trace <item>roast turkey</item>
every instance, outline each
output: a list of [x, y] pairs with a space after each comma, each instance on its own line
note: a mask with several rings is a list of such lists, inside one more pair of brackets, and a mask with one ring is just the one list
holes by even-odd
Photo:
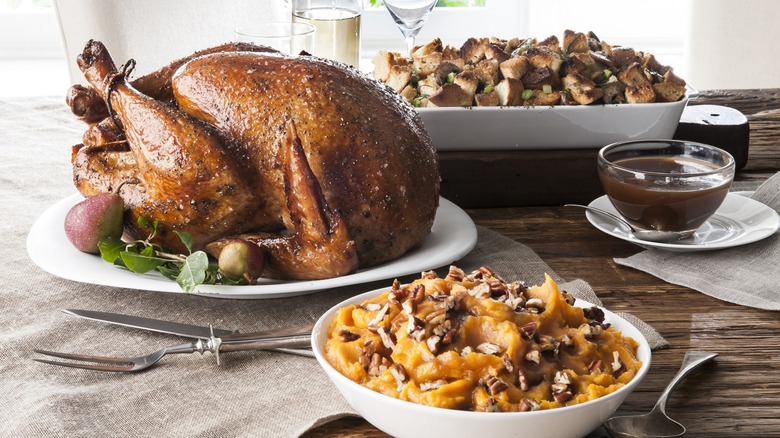
[[290, 279], [317, 279], [338, 276], [398, 258], [421, 243], [430, 232], [439, 201], [439, 173], [435, 150], [415, 110], [389, 89], [349, 67], [310, 56], [289, 56], [254, 47], [227, 45], [198, 53], [148, 76], [129, 82], [132, 60], [118, 69], [102, 43], [90, 40], [77, 61], [90, 86], [72, 88], [68, 101], [75, 113], [90, 124], [82, 144], [73, 148], [74, 185], [86, 196], [115, 190], [124, 181], [137, 181], [123, 186], [119, 193], [127, 205], [126, 232], [139, 239], [150, 233], [137, 222], [139, 216], [159, 223], [155, 242], [173, 251], [185, 251], [175, 231], [184, 231], [193, 235], [195, 249], [204, 249], [216, 257], [226, 239], [240, 237], [259, 244], [267, 254], [267, 276]]

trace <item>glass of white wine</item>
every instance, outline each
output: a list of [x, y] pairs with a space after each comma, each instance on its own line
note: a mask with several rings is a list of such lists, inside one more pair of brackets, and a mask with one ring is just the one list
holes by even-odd
[[362, 10], [362, 0], [292, 0], [292, 21], [310, 24], [316, 28], [314, 50], [313, 55], [320, 57], [342, 62], [355, 67], [359, 67], [360, 49], [360, 18]]
[[415, 44], [416, 37], [428, 19], [438, 0], [384, 0], [384, 4], [402, 33], [406, 43], [408, 55], [410, 56]]

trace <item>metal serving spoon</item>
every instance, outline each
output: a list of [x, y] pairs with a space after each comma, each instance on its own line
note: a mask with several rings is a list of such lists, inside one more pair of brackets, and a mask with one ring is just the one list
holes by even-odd
[[694, 369], [716, 357], [715, 353], [688, 351], [685, 356], [679, 371], [666, 388], [650, 413], [641, 415], [635, 415], [612, 417], [603, 424], [611, 438], [640, 438], [644, 437], [663, 438], [679, 437], [687, 431], [685, 427], [669, 417], [666, 413], [666, 403], [668, 398], [677, 385]]
[[663, 242], [670, 242], [682, 239], [688, 237], [682, 233], [671, 231], [649, 230], [639, 230], [637, 229], [620, 216], [599, 208], [580, 204], [565, 204], [564, 207], [578, 207], [603, 215], [616, 221], [621, 226], [628, 230], [635, 238], [642, 240], [662, 243]]

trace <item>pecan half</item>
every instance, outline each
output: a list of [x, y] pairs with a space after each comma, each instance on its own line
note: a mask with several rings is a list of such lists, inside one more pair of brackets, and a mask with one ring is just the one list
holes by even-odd
[[390, 350], [394, 350], [396, 345], [396, 341], [395, 336], [392, 332], [387, 332], [384, 326], [377, 329], [377, 333], [380, 337], [384, 346]]
[[428, 391], [438, 389], [447, 384], [446, 380], [441, 379], [436, 381], [428, 382], [424, 382], [420, 384], [420, 390], [424, 391]]
[[592, 361], [589, 365], [588, 368], [590, 374], [603, 372], [603, 363], [600, 359]]
[[485, 283], [480, 283], [469, 290], [469, 294], [476, 298], [488, 298], [490, 295], [490, 287]]
[[431, 270], [420, 273], [422, 274], [421, 275], [421, 279], [434, 279], [438, 278], [438, 276], [435, 271]]
[[522, 337], [529, 340], [534, 339], [537, 333], [538, 327], [537, 322], [529, 322], [520, 327], [519, 329]]
[[441, 308], [442, 309], [437, 309], [426, 315], [424, 319], [429, 323], [433, 325], [440, 324], [446, 319], [447, 315], [447, 309]]
[[409, 299], [417, 303], [421, 302], [425, 297], [425, 286], [422, 284], [417, 284], [412, 291], [409, 296]]
[[526, 353], [525, 358], [527, 361], [535, 363], [537, 365], [539, 365], [541, 360], [541, 354], [539, 350], [531, 350]]
[[397, 303], [404, 302], [408, 296], [409, 292], [407, 288], [401, 288], [400, 283], [396, 278], [393, 283], [392, 287], [388, 294], [388, 301], [392, 303]]
[[497, 377], [492, 375], [488, 375], [480, 379], [480, 383], [485, 386], [487, 390], [490, 395], [496, 395], [504, 391], [509, 388], [509, 385], [505, 382]]
[[368, 375], [374, 377], [378, 376], [384, 373], [392, 364], [385, 358], [377, 353], [374, 353], [371, 358], [368, 368]]
[[461, 269], [455, 266], [450, 266], [449, 269], [448, 275], [447, 275], [451, 280], [459, 282], [463, 281], [466, 275], [464, 271]]
[[387, 302], [379, 311], [371, 321], [367, 324], [367, 328], [374, 333], [378, 333], [378, 329], [380, 324], [383, 320], [387, 313], [389, 308], [389, 304]]
[[441, 337], [436, 335], [434, 335], [427, 338], [426, 343], [426, 344], [428, 348], [434, 355], [438, 353], [439, 348], [441, 341]]
[[521, 368], [518, 368], [517, 377], [518, 375], [518, 388], [523, 391], [528, 391], [529, 387], [528, 379], [525, 370]]
[[521, 399], [519, 403], [518, 408], [520, 412], [536, 411], [542, 408], [536, 401], [529, 399]]
[[397, 363], [390, 366], [390, 371], [392, 375], [396, 381], [399, 393], [403, 387], [404, 383], [408, 380], [408, 375], [403, 365]]
[[483, 342], [476, 347], [476, 351], [485, 354], [492, 355], [496, 355], [502, 352], [502, 348], [495, 344], [488, 342]]
[[420, 341], [422, 337], [425, 333], [425, 322], [415, 316], [410, 314], [408, 318], [407, 331], [410, 337], [414, 338], [415, 340]]
[[507, 372], [512, 373], [514, 370], [514, 365], [511, 358], [508, 354], [505, 353], [502, 357], [502, 363], [504, 367]]
[[594, 306], [592, 307], [583, 309], [583, 313], [586, 318], [594, 321], [600, 323], [604, 322], [605, 316], [603, 310], [598, 307]]
[[530, 312], [535, 313], [542, 313], [545, 309], [545, 305], [544, 301], [539, 298], [531, 298], [526, 301], [525, 306]]
[[345, 329], [344, 329], [339, 332], [339, 339], [343, 342], [351, 342], [356, 340], [360, 338], [360, 335]]
[[614, 374], [618, 374], [624, 370], [625, 366], [623, 362], [621, 361], [620, 356], [618, 351], [613, 351], [613, 362], [611, 363], [611, 367]]

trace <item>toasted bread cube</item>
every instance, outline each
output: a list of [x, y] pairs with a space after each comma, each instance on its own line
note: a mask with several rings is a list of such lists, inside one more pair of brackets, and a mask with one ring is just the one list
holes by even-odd
[[498, 95], [495, 90], [493, 90], [487, 93], [479, 93], [474, 96], [474, 99], [477, 106], [499, 106], [499, 100]]
[[437, 81], [435, 77], [432, 75], [423, 79], [418, 82], [418, 91], [421, 96], [431, 96], [437, 93], [440, 87], [440, 85]]
[[499, 79], [499, 73], [498, 62], [493, 59], [484, 59], [475, 66], [474, 74], [481, 83], [485, 85], [493, 85], [497, 83]]
[[611, 58], [616, 67], [619, 68], [638, 62], [636, 52], [632, 48], [620, 47], [612, 47]]
[[471, 72], [461, 72], [454, 77], [454, 83], [464, 89], [468, 94], [475, 95], [479, 82], [476, 76]]
[[670, 83], [684, 87], [686, 85], [686, 81], [675, 74], [671, 68], [664, 74], [663, 78], [663, 82], [668, 83]]
[[537, 45], [541, 47], [546, 47], [550, 49], [556, 53], [561, 53], [560, 41], [555, 35], [551, 35], [551, 36], [537, 43]]
[[459, 52], [462, 59], [467, 63], [476, 64], [485, 58], [485, 51], [489, 44], [488, 38], [469, 38], [462, 46]]
[[602, 98], [603, 94], [601, 89], [591, 80], [577, 73], [572, 73], [562, 78], [562, 84], [565, 90], [569, 92], [569, 94], [574, 101], [582, 105], [587, 105], [592, 103], [597, 100]]
[[644, 69], [637, 63], [635, 62], [623, 68], [618, 72], [617, 76], [619, 80], [628, 86], [649, 85], [650, 82], [644, 72]]
[[522, 41], [519, 38], [516, 37], [509, 39], [506, 43], [504, 50], [506, 53], [510, 54], [521, 45]]
[[656, 96], [652, 86], [648, 83], [640, 85], [634, 86], [627, 86], [625, 93], [627, 103], [648, 103], [655, 102]]
[[595, 62], [591, 56], [587, 53], [575, 53], [568, 56], [566, 60], [563, 62], [561, 71], [564, 76], [573, 73], [588, 75], [591, 70], [595, 68]]
[[523, 75], [522, 80], [523, 84], [526, 89], [543, 89], [546, 84], [555, 89], [560, 86], [560, 76], [547, 67], [542, 67], [536, 69], [530, 70]]
[[588, 39], [585, 34], [572, 31], [568, 29], [564, 31], [563, 45], [564, 53], [587, 53], [590, 49]]
[[532, 66], [536, 69], [546, 67], [556, 73], [560, 70], [563, 60], [560, 55], [551, 50], [549, 47], [543, 46], [536, 47], [533, 47], [528, 49], [525, 54]]
[[409, 65], [405, 66], [395, 65], [391, 67], [390, 72], [386, 80], [386, 84], [395, 91], [399, 92], [403, 89], [410, 83], [412, 75], [412, 69]]
[[504, 46], [505, 47], [507, 40], [494, 36], [492, 36], [488, 38], [489, 45], [490, 44], [494, 44], [500, 46], [503, 51]]
[[601, 41], [600, 44], [600, 50], [597, 50], [601, 52], [602, 52], [612, 60], [613, 58], [613, 47], [605, 41]]
[[529, 106], [551, 106], [559, 104], [561, 100], [561, 92], [556, 92], [546, 93], [541, 90], [533, 90], [532, 96], [524, 101], [524, 105]]
[[442, 62], [442, 52], [435, 52], [420, 56], [413, 56], [413, 64], [415, 69], [420, 77], [426, 77], [434, 72]]
[[374, 78], [382, 82], [386, 82], [389, 75], [391, 67], [395, 65], [408, 65], [408, 60], [397, 52], [379, 51], [373, 59], [374, 69], [373, 74]]
[[681, 99], [685, 94], [686, 88], [683, 86], [669, 82], [662, 82], [651, 85], [656, 95], [656, 100], [660, 102], [675, 102]]
[[494, 43], [490, 43], [485, 51], [485, 55], [486, 59], [492, 59], [496, 60], [500, 63], [508, 59], [509, 59], [510, 55], [504, 51], [502, 47]]
[[646, 69], [651, 70], [658, 73], [663, 76], [670, 68], [670, 67], [662, 65], [655, 57], [653, 54], [648, 54], [643, 55], [645, 56], [642, 59], [642, 66]]
[[442, 85], [438, 92], [428, 98], [428, 106], [443, 107], [470, 106], [472, 104], [473, 94], [469, 94], [459, 86], [451, 83], [447, 83]]
[[506, 106], [517, 106], [522, 104], [522, 95], [524, 88], [521, 81], [516, 79], [508, 78], [503, 80], [494, 87], [494, 90], [498, 98], [499, 105]]
[[418, 92], [412, 85], [408, 85], [402, 89], [399, 93], [403, 98], [409, 102], [411, 102], [418, 96]]
[[442, 52], [443, 48], [442, 42], [439, 38], [435, 38], [435, 39], [426, 44], [419, 46], [414, 47], [410, 55], [413, 59], [416, 57], [423, 57], [430, 54], [435, 53]]
[[508, 59], [500, 63], [499, 66], [500, 71], [504, 78], [521, 79], [523, 75], [527, 72], [530, 67], [530, 63], [525, 56], [520, 56]]
[[463, 62], [458, 49], [448, 45], [443, 48], [442, 53], [442, 59], [448, 61], [459, 60]]

